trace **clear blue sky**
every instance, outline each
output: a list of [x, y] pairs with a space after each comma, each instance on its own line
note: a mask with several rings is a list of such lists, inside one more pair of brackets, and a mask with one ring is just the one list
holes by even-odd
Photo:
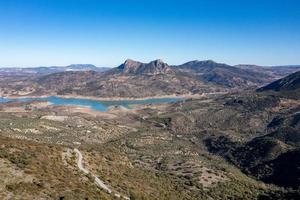
[[250, 63], [264, 65], [300, 64], [300, 0], [172, 0], [0, 0], [0, 67], [20, 66], [65, 65], [73, 63], [90, 63], [100, 66], [116, 66], [123, 62], [126, 58], [130, 58], [146, 62], [159, 58], [171, 64], [177, 64], [196, 59], [200, 60], [210, 59], [231, 64]]

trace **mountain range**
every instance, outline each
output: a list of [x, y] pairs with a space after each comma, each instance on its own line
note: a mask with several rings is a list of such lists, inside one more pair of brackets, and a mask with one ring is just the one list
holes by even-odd
[[26, 74], [34, 72], [34, 76], [31, 76], [18, 83], [14, 78], [1, 83], [1, 95], [18, 95], [22, 94], [31, 95], [74, 95], [104, 97], [143, 97], [167, 95], [176, 95], [197, 94], [217, 92], [223, 92], [261, 86], [265, 85], [287, 74], [299, 70], [300, 66], [288, 67], [286, 73], [282, 69], [285, 67], [274, 67], [270, 68], [258, 67], [253, 68], [240, 66], [232, 66], [208, 60], [204, 61], [193, 61], [180, 65], [169, 65], [161, 60], [155, 60], [148, 63], [144, 63], [128, 59], [118, 67], [109, 69], [105, 68], [98, 68], [92, 65], [71, 65], [66, 67], [36, 68], [25, 69], [14, 71], [10, 71], [11, 74]]

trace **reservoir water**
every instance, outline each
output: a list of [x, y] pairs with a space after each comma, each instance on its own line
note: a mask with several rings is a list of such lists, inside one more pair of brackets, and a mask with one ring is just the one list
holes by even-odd
[[108, 111], [110, 106], [122, 106], [130, 109], [130, 105], [145, 104], [151, 104], [168, 103], [172, 103], [185, 100], [182, 98], [152, 98], [141, 100], [102, 100], [81, 99], [79, 98], [64, 98], [55, 96], [51, 96], [49, 97], [45, 97], [23, 98], [4, 98], [0, 97], [0, 103], [13, 102], [22, 102], [43, 101], [47, 101], [54, 105], [68, 105], [83, 106], [87, 106], [95, 110], [104, 112]]

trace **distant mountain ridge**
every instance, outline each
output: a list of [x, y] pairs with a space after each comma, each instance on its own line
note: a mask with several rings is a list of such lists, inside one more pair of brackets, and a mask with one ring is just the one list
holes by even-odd
[[236, 67], [221, 63], [215, 62], [211, 60], [200, 61], [196, 60], [194, 61], [188, 62], [181, 65], [173, 66], [180, 71], [187, 73], [196, 75], [199, 79], [208, 82], [212, 82], [219, 85], [232, 88], [237, 87], [254, 86], [258, 85], [263, 84], [270, 81], [270, 76], [253, 71], [242, 69]]
[[[47, 95], [48, 94], [93, 96], [100, 97], [135, 97], [135, 98], [152, 96], [171, 95], [200, 94], [214, 92], [226, 92], [230, 90], [236, 90], [260, 87], [277, 79], [268, 72], [259, 72], [255, 70], [246, 69], [221, 63], [218, 63], [211, 60], [200, 61], [196, 60], [179, 65], [169, 65], [159, 59], [146, 63], [127, 59], [124, 63], [117, 67], [103, 71], [93, 65], [72, 65], [64, 67], [53, 67], [47, 68], [43, 67], [35, 69], [31, 74], [36, 74], [26, 79], [22, 74], [23, 70], [19, 74], [19, 78], [11, 79], [7, 79], [0, 84], [2, 87], [0, 93], [5, 94]], [[14, 82], [23, 78], [17, 86]], [[12, 83], [7, 84], [7, 81], [12, 81]]]

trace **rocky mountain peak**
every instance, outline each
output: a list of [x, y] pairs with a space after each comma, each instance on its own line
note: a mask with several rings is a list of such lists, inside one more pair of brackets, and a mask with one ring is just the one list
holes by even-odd
[[129, 66], [135, 66], [141, 64], [140, 62], [130, 59], [127, 59], [124, 63], [124, 65]]
[[155, 63], [156, 65], [165, 64], [163, 61], [164, 60], [158, 59], [155, 60], [150, 62], [151, 63]]
[[123, 64], [119, 66], [119, 71], [120, 69], [122, 73], [129, 74], [160, 74], [172, 71], [169, 65], [165, 63], [160, 59], [155, 60], [148, 63], [143, 63], [129, 59], [127, 59]]

